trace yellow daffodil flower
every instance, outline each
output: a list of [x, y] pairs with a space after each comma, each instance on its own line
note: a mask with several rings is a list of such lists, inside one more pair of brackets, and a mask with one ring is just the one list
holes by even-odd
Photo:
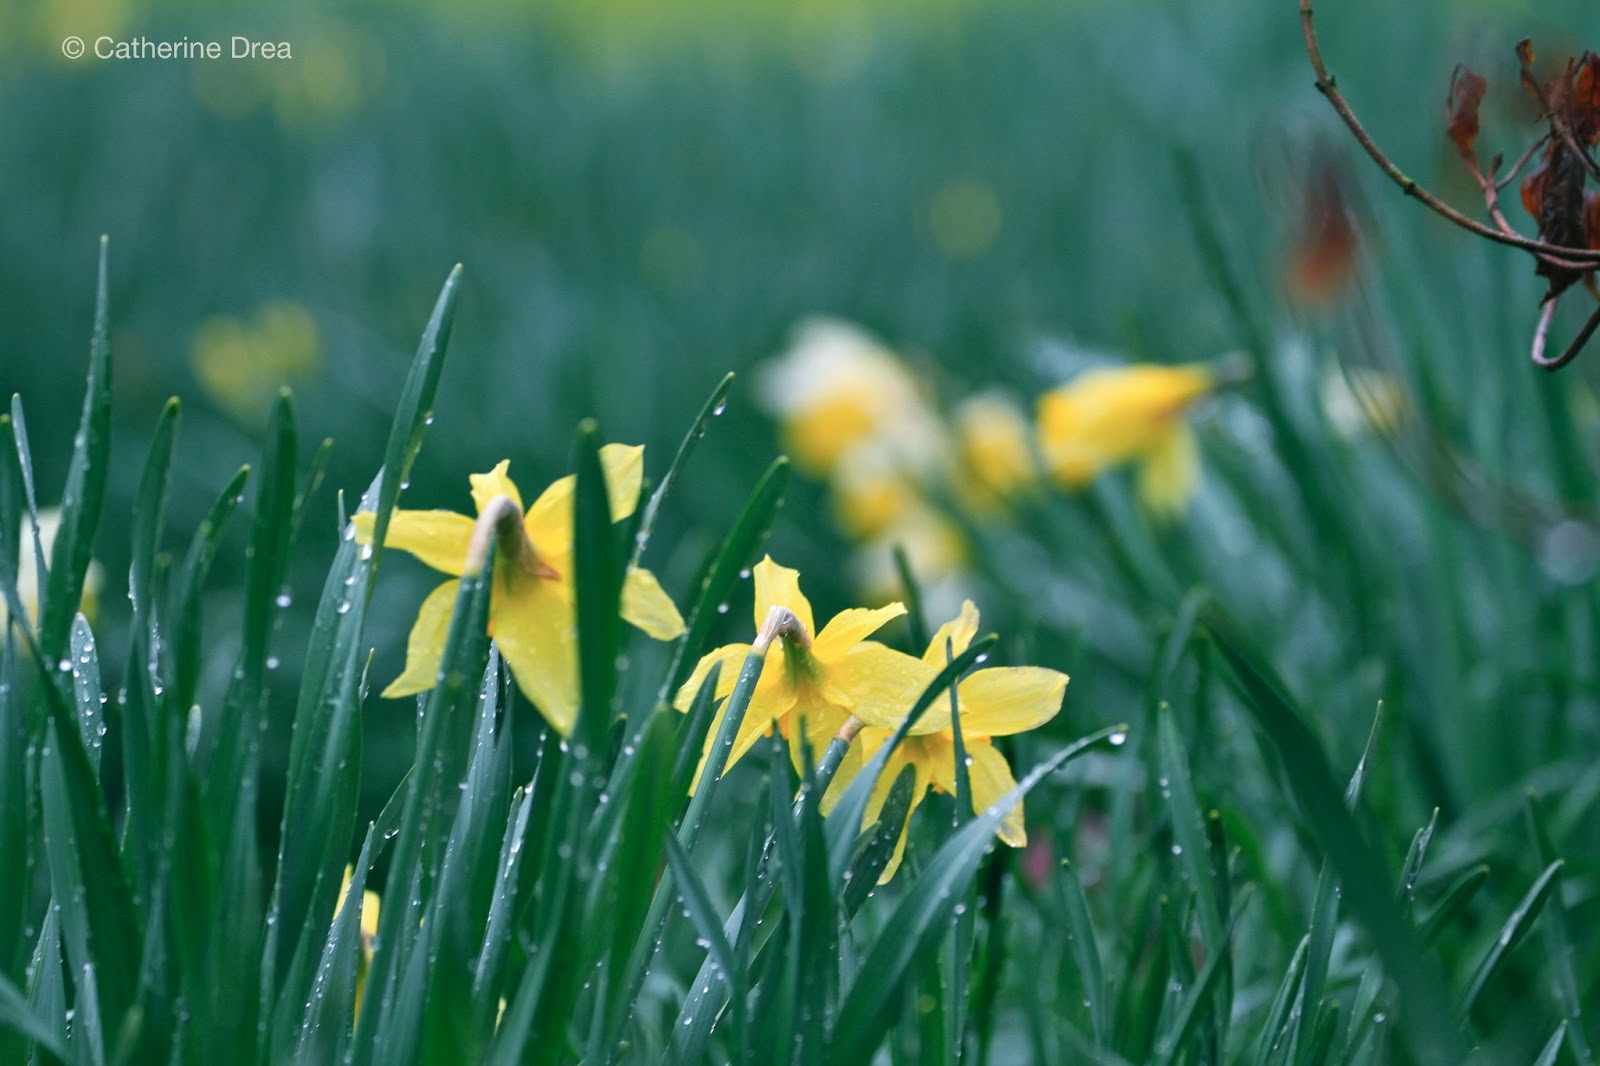
[[[48, 577], [38, 572], [30, 523], [24, 518], [18, 543], [17, 591], [28, 621], [37, 624], [42, 592]], [[97, 561], [91, 561], [85, 575], [80, 610], [91, 622], [97, 613], [99, 591], [103, 583], [103, 569]], [[44, 508], [38, 514], [40, 544], [47, 563], [61, 523], [61, 512], [55, 508]], [[4, 597], [0, 595], [0, 635], [4, 632], [10, 617], [8, 605]]]
[[904, 466], [890, 449], [878, 446], [878, 442], [867, 442], [851, 451], [847, 459], [835, 470], [831, 485], [834, 510], [840, 529], [854, 539], [869, 539], [883, 535], [913, 512], [926, 507], [918, 476]]
[[986, 392], [964, 399], [952, 412], [961, 470], [961, 480], [956, 488], [964, 501], [978, 510], [991, 509], [995, 502], [1011, 496], [1033, 482], [1037, 476], [1030, 425], [1024, 412], [1008, 397], [1000, 393]]
[[[354, 1008], [356, 1016], [360, 1013], [365, 983], [372, 959], [379, 921], [380, 897], [377, 892], [367, 889], [363, 893], [360, 909], [360, 952], [357, 962]], [[349, 895], [353, 878], [353, 868], [347, 865], [344, 870], [338, 908], [342, 908]]]
[[[973, 809], [981, 813], [1016, 785], [1015, 779], [1003, 755], [995, 747], [991, 739], [1035, 729], [1058, 714], [1068, 679], [1064, 673], [1038, 667], [991, 667], [969, 673], [957, 684], [957, 700]], [[905, 825], [929, 788], [954, 795], [956, 791], [956, 756], [949, 701], [946, 697], [929, 708], [890, 756], [869, 800], [863, 826], [876, 822], [892, 786], [904, 767], [911, 767], [915, 778]], [[948, 661], [948, 656], [963, 654], [978, 631], [979, 615], [972, 601], [966, 601], [959, 615], [935, 633], [922, 659], [913, 667], [886, 659], [880, 683], [902, 692], [908, 684], [925, 686]], [[821, 804], [824, 815], [832, 810], [852, 779], [892, 735], [897, 720], [870, 722], [862, 729]], [[1027, 844], [1023, 809], [1020, 802], [1007, 814], [998, 831], [999, 839], [1015, 848]], [[901, 862], [907, 829], [903, 826], [892, 857], [878, 883], [890, 881]]]
[[[556, 481], [524, 512], [520, 493], [507, 475], [508, 461], [502, 461], [489, 473], [471, 476], [473, 498], [480, 514], [498, 497], [509, 499], [522, 519], [522, 541], [507, 551], [504, 536], [495, 567], [489, 612], [489, 631], [521, 690], [563, 736], [570, 732], [578, 710], [575, 604], [572, 577], [574, 475]], [[387, 535], [388, 546], [410, 553], [433, 568], [458, 578], [464, 571], [475, 522], [453, 511], [395, 511]], [[413, 695], [435, 686], [460, 581], [445, 581], [425, 599], [409, 638], [405, 671], [382, 694], [391, 698]], [[685, 629], [677, 609], [651, 573], [635, 566], [625, 574], [620, 616], [657, 640], [675, 640]], [[641, 491], [643, 447], [610, 444], [600, 449], [613, 519], [620, 521], [634, 512]], [[359, 542], [371, 542], [375, 515], [364, 511], [353, 518]]]
[[1212, 372], [1203, 365], [1169, 366], [1145, 364], [1118, 368], [1090, 370], [1042, 396], [1037, 407], [1041, 451], [1053, 477], [1066, 488], [1080, 488], [1110, 468], [1135, 460], [1141, 463], [1138, 489], [1141, 500], [1155, 513], [1169, 515], [1184, 508], [1198, 485], [1199, 469], [1196, 444], [1183, 415], [1216, 385]]
[[[774, 642], [767, 652], [761, 673], [726, 763], [728, 768], [774, 728], [789, 741], [794, 758], [799, 762], [802, 736], [808, 743], [817, 759], [852, 714], [866, 721], [891, 721], [904, 714], [917, 694], [881, 675], [883, 666], [897, 658], [916, 664], [916, 659], [866, 639], [889, 621], [906, 613], [899, 601], [877, 609], [850, 609], [840, 612], [817, 633], [810, 604], [800, 589], [798, 571], [778, 565], [768, 556], [754, 568], [755, 619], [759, 631], [776, 607], [788, 610], [798, 622], [797, 631]], [[678, 710], [689, 709], [713, 665], [721, 664], [715, 696], [723, 701], [732, 691], [751, 644], [730, 644], [704, 655], [673, 701]], [[712, 725], [705, 744], [708, 753], [727, 710], [724, 703]], [[892, 677], [915, 684], [916, 671], [895, 670]]]
[[811, 319], [798, 326], [791, 349], [766, 366], [758, 380], [764, 405], [781, 423], [785, 449], [801, 469], [816, 477], [829, 476], [855, 447], [874, 439], [892, 444], [909, 469], [919, 470], [943, 453], [943, 434], [919, 380], [897, 356], [855, 326], [832, 319]]

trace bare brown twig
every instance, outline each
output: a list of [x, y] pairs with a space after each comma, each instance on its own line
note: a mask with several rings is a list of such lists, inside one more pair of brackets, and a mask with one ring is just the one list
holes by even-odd
[[1298, 0], [1306, 49], [1316, 77], [1316, 86], [1353, 134], [1357, 141], [1383, 172], [1404, 192], [1459, 227], [1491, 241], [1520, 249], [1538, 256], [1551, 256], [1584, 265], [1590, 269], [1600, 264], [1600, 250], [1565, 247], [1526, 237], [1513, 230], [1506, 232], [1473, 219], [1450, 205], [1418, 183], [1398, 167], [1375, 143], [1340, 92], [1323, 59], [1315, 28], [1312, 0]]

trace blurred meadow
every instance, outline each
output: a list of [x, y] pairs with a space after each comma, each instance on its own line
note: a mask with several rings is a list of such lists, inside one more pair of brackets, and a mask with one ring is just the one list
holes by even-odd
[[[1045, 666], [1071, 675], [1059, 716], [1003, 745], [1018, 776], [1076, 739], [1126, 722], [1126, 743], [1083, 756], [1029, 794], [1026, 848], [987, 855], [973, 902], [986, 924], [966, 1006], [949, 1022], [954, 962], [898, 999], [879, 1062], [1352, 1062], [1593, 1063], [1600, 1020], [1600, 350], [1551, 375], [1526, 359], [1542, 285], [1524, 256], [1461, 235], [1383, 182], [1314, 89], [1293, 0], [1180, 2], [579, 0], [318, 6], [9, 0], [0, 14], [0, 394], [21, 396], [40, 505], [58, 503], [78, 433], [99, 237], [108, 234], [113, 429], [92, 625], [101, 648], [129, 646], [129, 587], [146, 444], [170, 395], [184, 403], [165, 521], [186, 538], [236, 470], [268, 445], [279, 389], [292, 389], [303, 462], [331, 438], [327, 470], [283, 575], [289, 601], [274, 617], [258, 833], [276, 854], [297, 689], [339, 529], [383, 459], [408, 368], [443, 277], [464, 264], [448, 361], [402, 506], [466, 511], [467, 477], [505, 459], [525, 493], [572, 471], [574, 428], [592, 416], [609, 440], [645, 445], [645, 477], [658, 481], [704, 400], [730, 370], [733, 387], [661, 511], [644, 560], [687, 617], [707, 564], [777, 454], [796, 461], [764, 550], [799, 572], [818, 617], [908, 597], [890, 551], [900, 545], [930, 629], [974, 600], [999, 662]], [[1460, 60], [1487, 75], [1486, 147], [1514, 156], [1534, 134], [1512, 46], [1527, 35], [1553, 56], [1600, 45], [1600, 17], [1579, 0], [1342, 0], [1317, 10], [1328, 65], [1377, 140], [1402, 166], [1476, 217], [1480, 200], [1444, 138], [1444, 94]], [[1067, 474], [1035, 432], [1040, 397], [1080, 374], [1136, 364], [1205, 365], [1206, 380], [1175, 409], [1192, 432], [1199, 479], [1161, 495], [1127, 454]], [[404, 666], [407, 634], [437, 576], [396, 552], [374, 585], [365, 633], [374, 692], [363, 701], [358, 830], [377, 817], [414, 758], [417, 705], [376, 695]], [[873, 428], [894, 455], [880, 471], [861, 453], [808, 463], [795, 396], [880, 355], [904, 373], [916, 412]], [[250, 582], [249, 521], [235, 521], [209, 574], [197, 703], [220, 701], [239, 657]], [[770, 752], [730, 773], [694, 862], [721, 916], [741, 897], [741, 874]], [[235, 33], [293, 44], [288, 61], [68, 60], [63, 36], [225, 39]], [[676, 919], [633, 1021], [639, 1062], [665, 1055], [706, 941]], [[640, 640], [618, 680], [622, 706], [650, 707], [671, 652]], [[750, 639], [750, 593], [742, 582], [701, 648]], [[913, 822], [907, 865], [924, 871], [949, 833], [949, 818]], [[848, 351], [834, 369], [781, 365], [821, 329]], [[786, 1061], [764, 1046], [745, 1059], [724, 1017], [706, 1061]], [[891, 881], [854, 919], [864, 945], [903, 886]], [[34, 942], [0, 943], [0, 970], [21, 989]], [[517, 734], [516, 781], [525, 781], [537, 747], [533, 728]], [[1360, 802], [1328, 811], [1361, 762]], [[917, 619], [883, 638], [921, 654]], [[106, 692], [124, 684], [125, 657], [106, 656]], [[116, 810], [125, 772], [111, 761], [105, 788]]]

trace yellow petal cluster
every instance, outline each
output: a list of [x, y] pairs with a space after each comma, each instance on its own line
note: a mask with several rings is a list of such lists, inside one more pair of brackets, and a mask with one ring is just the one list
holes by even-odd
[[1209, 393], [1216, 384], [1213, 374], [1203, 365], [1170, 366], [1142, 364], [1085, 371], [1068, 383], [1042, 395], [1038, 404], [1038, 430], [1041, 453], [1054, 479], [1065, 488], [1080, 488], [1110, 469], [1135, 461], [1141, 464], [1138, 487], [1141, 499], [1153, 512], [1171, 514], [1185, 506], [1198, 485], [1199, 467], [1195, 441], [1184, 417], [1194, 403]]
[[[495, 498], [508, 497], [521, 513], [526, 545], [519, 558], [497, 555], [489, 611], [489, 631], [520, 689], [562, 736], [571, 731], [579, 704], [574, 587], [572, 576], [574, 475], [555, 481], [525, 510], [517, 487], [508, 476], [509, 461], [502, 461], [490, 472], [471, 476], [472, 497], [480, 515]], [[382, 693], [386, 697], [403, 697], [430, 689], [436, 684], [450, 621], [475, 524], [473, 519], [450, 511], [395, 511], [388, 530], [387, 544], [452, 577], [426, 597], [409, 638], [405, 671]], [[620, 607], [622, 618], [658, 640], [676, 639], [685, 629], [677, 609], [650, 572], [634, 566], [625, 575]], [[635, 511], [642, 485], [643, 447], [611, 444], [600, 449], [613, 521], [621, 521]], [[363, 544], [372, 540], [375, 515], [365, 511], [354, 516], [356, 538]]]
[[[968, 674], [956, 685], [956, 698], [974, 812], [983, 812], [1017, 784], [1005, 757], [994, 747], [993, 738], [1032, 730], [1058, 714], [1068, 680], [1065, 674], [1039, 667], [988, 667]], [[910, 817], [930, 789], [954, 795], [957, 791], [955, 736], [948, 699], [941, 699], [923, 715], [889, 757], [871, 795], [864, 817], [864, 828], [877, 821], [891, 788], [906, 766], [914, 772], [911, 802], [891, 859], [880, 878], [880, 884], [890, 880], [901, 864]], [[966, 600], [958, 617], [945, 624], [931, 639], [922, 659], [879, 657], [870, 670], [885, 690], [921, 692], [953, 655], [964, 653], [978, 631], [979, 617], [975, 604]], [[823, 800], [822, 812], [830, 812], [854, 777], [888, 740], [910, 707], [908, 702], [890, 717], [867, 720]], [[1023, 808], [1020, 802], [1007, 814], [997, 834], [1002, 841], [1016, 848], [1027, 844]]]
[[[864, 720], [883, 720], [904, 709], [915, 696], [874, 672], [872, 664], [883, 661], [884, 655], [912, 658], [866, 639], [888, 622], [906, 613], [899, 601], [877, 609], [849, 609], [839, 613], [817, 632], [810, 602], [800, 589], [798, 571], [776, 564], [769, 555], [753, 568], [756, 628], [760, 628], [774, 607], [788, 609], [804, 628], [801, 638], [776, 641], [767, 653], [754, 693], [734, 741], [724, 773], [763, 736], [776, 731], [790, 742], [791, 753], [799, 766], [803, 739], [817, 758], [852, 714]], [[688, 710], [714, 665], [721, 664], [714, 696], [723, 702], [732, 691], [751, 644], [726, 644], [704, 656], [674, 698], [675, 708]], [[724, 701], [709, 731], [701, 763], [702, 770], [727, 709]], [[701, 771], [697, 770], [692, 788], [698, 786]]]

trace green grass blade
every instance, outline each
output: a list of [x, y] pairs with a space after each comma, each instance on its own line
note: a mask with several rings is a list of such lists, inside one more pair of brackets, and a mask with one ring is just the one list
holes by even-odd
[[735, 981], [731, 998], [733, 1035], [737, 1047], [743, 1039], [745, 1031], [744, 1008], [745, 991], [739, 979], [741, 968], [708, 893], [681, 845], [670, 834], [666, 840], [666, 853], [680, 897], [709, 955], [729, 978]]
[[0, 972], [0, 1029], [6, 1029], [22, 1037], [48, 1056], [52, 1061], [65, 1063], [69, 1054], [52, 1028], [35, 1014], [19, 990], [4, 974]]
[[1427, 825], [1419, 829], [1413, 838], [1404, 861], [1398, 891], [1398, 898], [1408, 909], [1415, 900], [1415, 892], [1424, 862], [1436, 828], [1440, 809], [1435, 807]]
[[432, 410], [453, 324], [462, 273], [462, 266], [457, 263], [444, 282], [424, 330], [401, 393], [385, 450], [382, 477], [377, 500], [373, 542], [374, 560], [381, 555], [392, 513], [421, 445], [426, 428], [432, 422]]
[[728, 394], [735, 376], [730, 372], [723, 376], [707, 398], [681, 442], [668, 468], [643, 509], [635, 537], [629, 567], [637, 566], [653, 532], [656, 520], [664, 501], [676, 485], [689, 459], [704, 436], [711, 421], [724, 413]]
[[[1545, 952], [1557, 997], [1568, 1023], [1568, 1039], [1578, 1066], [1593, 1066], [1593, 1055], [1584, 1032], [1582, 1000], [1578, 979], [1573, 967], [1575, 952], [1569, 929], [1569, 916], [1561, 892], [1562, 875], [1558, 874], [1544, 925]], [[1527, 798], [1526, 813], [1539, 862], [1547, 866], [1558, 860], [1539, 799], [1530, 793]]]
[[1058, 884], [1062, 907], [1066, 920], [1066, 932], [1080, 980], [1091, 1023], [1091, 1031], [1096, 1049], [1106, 1047], [1110, 1038], [1110, 1003], [1107, 997], [1106, 977], [1084, 890], [1076, 869], [1070, 861], [1062, 861]]
[[103, 236], [100, 243], [95, 307], [86, 390], [72, 458], [61, 500], [61, 522], [50, 555], [48, 582], [41, 582], [45, 590], [40, 614], [39, 643], [45, 657], [53, 662], [64, 654], [72, 619], [78, 612], [103, 503], [110, 462], [111, 400], [111, 378], [107, 268], [108, 241]]
[[1559, 859], [1550, 863], [1541, 873], [1510, 915], [1476, 970], [1459, 1005], [1459, 1013], [1464, 1018], [1468, 1017], [1483, 988], [1505, 957], [1522, 939], [1543, 910], [1553, 892], [1560, 884], [1559, 874], [1564, 863]]
[[1092, 734], [1054, 753], [971, 823], [950, 837], [934, 857], [926, 872], [913, 884], [885, 926], [845, 995], [829, 1045], [830, 1062], [869, 1062], [901, 1007], [900, 992], [917, 958], [947, 931], [951, 912], [968, 885], [1006, 814], [1048, 774], [1127, 727], [1118, 726]]
[[788, 459], [780, 457], [767, 469], [745, 504], [732, 530], [724, 541], [703, 582], [688, 616], [685, 636], [679, 645], [657, 702], [670, 702], [671, 697], [688, 678], [698, 658], [704, 651], [712, 629], [720, 615], [719, 606], [726, 603], [742, 573], [752, 565], [781, 505], [789, 471]]
[[1557, 1027], [1534, 1061], [1533, 1066], [1556, 1066], [1563, 1041], [1573, 1029], [1570, 1021], [1564, 1019]]
[[1264, 669], [1215, 610], [1203, 612], [1203, 625], [1229, 668], [1228, 676], [1249, 711], [1282, 760], [1294, 795], [1336, 870], [1355, 916], [1365, 925], [1409, 1008], [1400, 1015], [1413, 1051], [1423, 1062], [1455, 1063], [1465, 1054], [1459, 1033], [1450, 1020], [1435, 970], [1424, 961], [1416, 936], [1384, 886], [1393, 882], [1346, 807], [1325, 754], [1281, 682]]
[[1449, 886], [1432, 912], [1419, 926], [1419, 937], [1425, 945], [1432, 945], [1442, 932], [1468, 905], [1487, 881], [1490, 873], [1488, 866], [1480, 864], [1466, 871]]
[[[1183, 1000], [1176, 1014], [1171, 1030], [1158, 1041], [1155, 1063], [1159, 1066], [1170, 1066], [1178, 1056], [1191, 1048], [1190, 1039], [1195, 1034], [1198, 1021], [1209, 1008], [1205, 1006], [1218, 988], [1218, 982], [1229, 965], [1230, 955], [1227, 945], [1223, 944], [1220, 948], [1210, 951], [1207, 961]], [[1232, 930], [1239, 916], [1235, 915], [1226, 928], [1224, 936], [1231, 938]], [[1241, 902], [1241, 913], [1247, 901]]]
[[98, 778], [105, 732], [103, 695], [98, 658], [94, 636], [87, 620], [80, 613], [74, 617], [69, 640], [69, 651], [74, 698], [80, 735], [93, 772]]

